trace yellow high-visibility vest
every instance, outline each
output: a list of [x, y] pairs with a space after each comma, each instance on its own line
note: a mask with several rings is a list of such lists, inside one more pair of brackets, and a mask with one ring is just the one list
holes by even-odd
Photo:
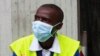
[[[59, 53], [54, 53], [54, 55], [52, 56], [74, 56], [79, 47], [79, 41], [74, 40], [67, 36], [61, 35], [62, 34], [57, 34], [57, 38], [59, 42], [61, 53], [57, 54]], [[18, 56], [37, 56], [36, 52], [34, 51], [30, 51], [29, 49], [32, 42], [33, 40], [34, 42], [33, 38], [34, 40], [34, 35], [33, 34], [28, 36], [27, 36], [20, 39], [14, 42], [10, 45], [11, 50]]]

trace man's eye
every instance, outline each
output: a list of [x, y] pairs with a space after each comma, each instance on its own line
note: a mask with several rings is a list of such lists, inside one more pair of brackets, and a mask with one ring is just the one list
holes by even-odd
[[35, 19], [40, 18], [37, 16], [35, 16]]
[[35, 16], [35, 21], [37, 21], [37, 20], [47, 23], [51, 22], [50, 21], [50, 19], [45, 17], [43, 17]]
[[41, 18], [37, 16], [35, 16], [35, 20], [41, 20]]

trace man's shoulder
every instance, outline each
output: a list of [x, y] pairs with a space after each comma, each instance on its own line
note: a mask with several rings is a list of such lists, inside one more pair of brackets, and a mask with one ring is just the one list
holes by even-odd
[[32, 33], [31, 35], [29, 35], [22, 37], [15, 41], [24, 41], [25, 39], [25, 41], [29, 40], [33, 38], [33, 37]]
[[27, 48], [25, 49], [29, 48], [30, 44], [34, 37], [33, 35], [27, 35], [29, 36], [22, 37], [19, 39], [11, 43], [10, 46], [9, 46], [12, 51], [17, 54], [24, 48]]
[[33, 35], [30, 35], [22, 37], [21, 38], [16, 40], [9, 45], [11, 46], [17, 44], [15, 45], [19, 44], [18, 45], [28, 42], [31, 42], [33, 40], [34, 36]]
[[72, 38], [68, 36], [62, 34], [58, 34], [58, 38], [64, 42], [68, 43], [66, 42], [71, 43], [75, 43], [79, 44], [80, 42], [79, 41]]
[[19, 39], [17, 40], [28, 40], [33, 39], [34, 35], [32, 34], [30, 35], [29, 35], [22, 37]]
[[66, 41], [66, 39], [71, 40], [78, 41], [74, 39], [73, 38], [63, 34], [57, 34], [61, 39], [65, 39]]
[[69, 53], [70, 52], [73, 52], [70, 54], [73, 54], [73, 56], [78, 49], [80, 44], [81, 43], [77, 40], [75, 40], [68, 36], [62, 34], [58, 34], [58, 38], [61, 48], [66, 51], [67, 49]]

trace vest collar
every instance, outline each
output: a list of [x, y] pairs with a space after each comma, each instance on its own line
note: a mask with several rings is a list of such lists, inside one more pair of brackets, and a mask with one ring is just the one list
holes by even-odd
[[[43, 50], [43, 49], [38, 42], [37, 38], [35, 36], [30, 46], [30, 51], [38, 51]], [[52, 52], [59, 53], [61, 52], [60, 49], [59, 43], [57, 37], [56, 37], [53, 44], [51, 48], [49, 49], [48, 50]]]

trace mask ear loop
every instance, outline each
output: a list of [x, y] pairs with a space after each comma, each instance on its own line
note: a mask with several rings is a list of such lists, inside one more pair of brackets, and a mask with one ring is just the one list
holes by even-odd
[[[63, 22], [58, 22], [60, 23], [55, 24], [52, 28], [51, 32], [52, 32], [53, 28], [62, 23]], [[52, 33], [51, 33], [53, 37], [54, 34], [56, 34], [57, 30], [55, 31]]]
[[56, 24], [52, 27], [54, 27], [62, 23], [63, 22], [60, 22]]

